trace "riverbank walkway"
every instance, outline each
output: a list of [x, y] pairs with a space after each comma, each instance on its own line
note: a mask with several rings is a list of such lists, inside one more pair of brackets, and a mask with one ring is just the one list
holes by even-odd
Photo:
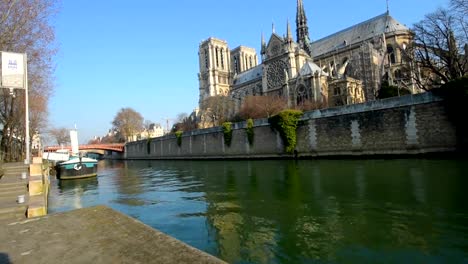
[[[23, 178], [21, 177], [23, 173], [29, 174], [29, 166], [22, 163], [4, 163], [2, 166], [2, 170], [0, 173], [0, 220], [19, 220], [26, 219], [29, 201], [28, 182], [28, 178]], [[18, 196], [24, 195], [24, 203], [18, 203]]]
[[105, 206], [98, 206], [17, 221], [0, 221], [0, 263], [128, 263], [226, 263], [221, 260], [181, 242], [134, 219]]

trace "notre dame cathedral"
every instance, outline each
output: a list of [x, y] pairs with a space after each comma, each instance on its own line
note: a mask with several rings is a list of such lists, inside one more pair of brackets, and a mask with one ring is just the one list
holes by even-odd
[[296, 29], [296, 37], [294, 41], [289, 22], [286, 35], [282, 37], [275, 33], [274, 29], [267, 43], [262, 35], [261, 52], [261, 64], [255, 49], [249, 47], [241, 46], [231, 50], [226, 41], [211, 37], [199, 45], [199, 106], [207, 98], [218, 95], [224, 95], [236, 99], [238, 106], [247, 95], [274, 95], [287, 97], [289, 106], [296, 106], [307, 100], [331, 107], [362, 102], [375, 99], [382, 81], [387, 81], [392, 85], [403, 87], [414, 93], [415, 89], [402, 52], [412, 40], [412, 33], [408, 28], [394, 19], [388, 12], [340, 31], [316, 41], [310, 41], [306, 14], [302, 0], [297, 0]]

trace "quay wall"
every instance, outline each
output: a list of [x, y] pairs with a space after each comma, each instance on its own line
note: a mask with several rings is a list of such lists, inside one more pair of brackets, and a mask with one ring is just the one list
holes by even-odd
[[217, 127], [186, 132], [182, 136], [181, 145], [177, 145], [177, 137], [173, 135], [127, 143], [125, 147], [124, 159], [218, 159], [241, 158], [289, 158], [294, 156], [301, 157], [346, 156], [400, 154], [413, 154], [447, 152], [455, 151], [457, 144], [456, 129], [449, 119], [442, 99], [430, 93], [422, 93], [341, 107], [317, 110], [304, 113], [297, 130], [297, 145], [295, 154], [285, 154], [283, 143], [278, 132], [271, 128], [267, 119], [254, 120], [254, 143], [250, 145], [247, 138], [246, 129], [246, 122], [234, 123], [233, 128], [232, 142], [230, 146], [225, 146], [223, 133], [221, 127]]

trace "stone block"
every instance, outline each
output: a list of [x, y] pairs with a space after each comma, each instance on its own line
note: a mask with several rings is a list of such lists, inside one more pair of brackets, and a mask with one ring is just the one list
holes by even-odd
[[31, 176], [29, 180], [29, 195], [31, 196], [35, 195], [42, 194], [44, 189], [44, 185], [43, 183], [42, 176]]
[[30, 176], [41, 176], [42, 174], [42, 164], [33, 163], [35, 164], [30, 164]]
[[46, 205], [38, 205], [36, 206], [29, 206], [27, 212], [27, 218], [29, 218], [43, 216], [47, 215]]
[[33, 157], [33, 164], [42, 164], [42, 157]]

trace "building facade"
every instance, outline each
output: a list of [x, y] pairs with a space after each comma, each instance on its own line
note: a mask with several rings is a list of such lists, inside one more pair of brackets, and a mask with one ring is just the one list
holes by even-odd
[[286, 27], [287, 33], [282, 37], [273, 31], [267, 43], [262, 35], [260, 63], [255, 49], [243, 46], [238, 47], [231, 50], [226, 41], [211, 37], [201, 43], [199, 47], [199, 105], [201, 109], [203, 101], [210, 97], [220, 95], [234, 98], [238, 107], [245, 97], [251, 95], [264, 95], [281, 96], [287, 98], [289, 107], [295, 107], [307, 101], [321, 104], [326, 107], [359, 103], [375, 99], [382, 81], [416, 92], [408, 69], [410, 65], [405, 60], [402, 52], [412, 40], [412, 33], [407, 27], [397, 21], [387, 12], [311, 43], [305, 9], [302, 0], [297, 0], [296, 37], [294, 41], [289, 21]]

